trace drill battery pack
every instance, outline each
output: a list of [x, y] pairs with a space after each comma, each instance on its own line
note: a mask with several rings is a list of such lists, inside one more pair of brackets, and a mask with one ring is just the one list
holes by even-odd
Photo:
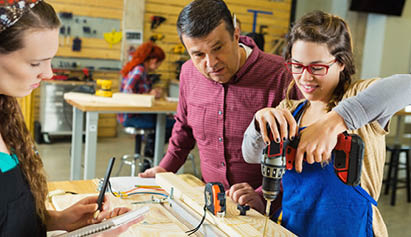
[[333, 151], [334, 161], [334, 170], [339, 179], [348, 185], [355, 186], [360, 184], [361, 177], [362, 163], [364, 155], [364, 143], [360, 136], [356, 134], [349, 134], [345, 132], [338, 135], [338, 140], [336, 146]]
[[[332, 151], [334, 167], [334, 170], [338, 178], [344, 183], [348, 185], [355, 186], [359, 185], [361, 180], [362, 163], [364, 155], [364, 143], [360, 136], [356, 134], [349, 134], [345, 132], [338, 135], [336, 147]], [[286, 148], [286, 169], [289, 170], [293, 169], [295, 157], [299, 141], [299, 136], [297, 138], [290, 142]]]

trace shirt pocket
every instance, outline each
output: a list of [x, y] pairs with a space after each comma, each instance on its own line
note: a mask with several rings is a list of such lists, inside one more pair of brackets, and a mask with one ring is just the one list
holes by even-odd
[[187, 112], [187, 122], [192, 129], [194, 138], [198, 142], [204, 140], [205, 140], [205, 134], [204, 127], [205, 121], [206, 109], [205, 107], [191, 104], [189, 104]]

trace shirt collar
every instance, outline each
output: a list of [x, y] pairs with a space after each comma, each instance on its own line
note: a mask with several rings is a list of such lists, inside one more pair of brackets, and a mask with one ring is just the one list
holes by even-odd
[[251, 54], [249, 56], [246, 60], [245, 62], [239, 70], [234, 74], [232, 78], [228, 83], [230, 84], [234, 84], [239, 82], [244, 74], [249, 70], [256, 61], [259, 56], [262, 52], [256, 45], [254, 41], [249, 37], [245, 36], [240, 36], [240, 38], [239, 42], [251, 48], [252, 50]]

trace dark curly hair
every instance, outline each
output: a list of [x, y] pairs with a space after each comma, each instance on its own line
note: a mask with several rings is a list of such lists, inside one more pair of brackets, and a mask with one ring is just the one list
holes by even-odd
[[[1, 124], [0, 129], [0, 133], [9, 151], [15, 153], [18, 157], [22, 172], [28, 183], [35, 200], [36, 212], [45, 224], [48, 217], [48, 213], [45, 206], [45, 202], [48, 190], [42, 161], [36, 151], [35, 144], [32, 137], [25, 124], [19, 104], [15, 98], [1, 93], [0, 98], [0, 118]], [[29, 10], [13, 25], [0, 33], [0, 54], [7, 54], [23, 48], [23, 33], [29, 30], [58, 29], [61, 24], [52, 6], [41, 0], [36, 6]]]
[[[339, 82], [334, 92], [332, 97], [327, 106], [329, 112], [342, 98], [347, 89], [352, 82], [352, 77], [355, 73], [355, 67], [353, 58], [352, 41], [350, 30], [346, 22], [340, 17], [320, 11], [313, 11], [305, 15], [294, 24], [286, 38], [287, 42], [286, 50], [284, 56], [286, 60], [291, 60], [291, 51], [295, 42], [299, 40], [310, 42], [326, 44], [330, 52], [336, 59], [339, 64], [344, 65], [344, 69], [340, 74]], [[293, 80], [288, 89], [287, 95], [287, 99], [289, 102], [289, 93], [295, 82]]]

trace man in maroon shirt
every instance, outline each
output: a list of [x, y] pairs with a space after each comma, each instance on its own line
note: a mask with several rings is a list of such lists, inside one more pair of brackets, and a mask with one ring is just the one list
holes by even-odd
[[225, 3], [221, 0], [196, 0], [187, 5], [180, 14], [177, 23], [177, 29], [181, 40], [185, 46], [191, 58], [182, 67], [180, 77], [180, 92], [175, 124], [167, 153], [159, 165], [148, 170], [139, 176], [144, 177], [154, 177], [156, 173], [169, 171], [176, 172], [184, 163], [188, 154], [194, 148], [196, 141], [199, 149], [202, 175], [205, 182], [221, 182], [232, 199], [242, 205], [248, 205], [263, 213], [265, 202], [262, 197], [261, 185], [262, 181], [261, 169], [259, 164], [249, 164], [245, 162], [242, 156], [241, 146], [244, 132], [253, 118], [255, 112], [264, 107], [275, 107], [285, 96], [286, 89], [292, 77], [283, 65], [284, 61], [281, 57], [262, 52], [255, 44], [251, 38], [240, 36], [238, 28], [234, 28], [232, 16]]

